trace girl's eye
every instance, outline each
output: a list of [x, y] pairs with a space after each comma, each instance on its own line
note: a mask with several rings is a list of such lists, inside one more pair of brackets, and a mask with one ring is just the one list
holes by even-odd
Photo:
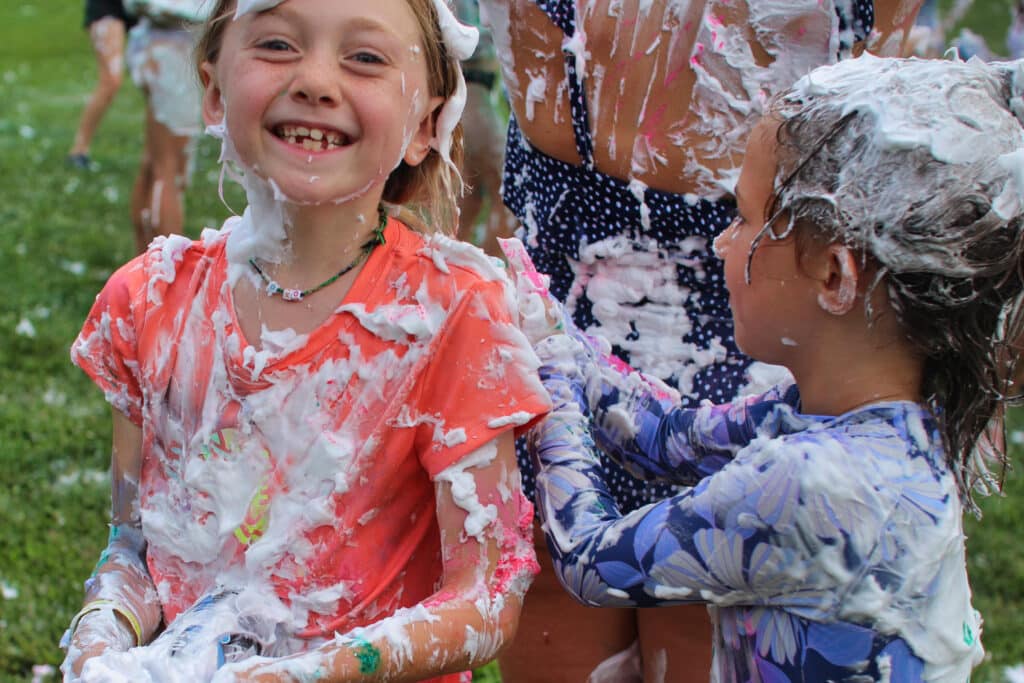
[[283, 40], [279, 39], [270, 39], [260, 42], [258, 45], [259, 48], [273, 51], [287, 51], [291, 49], [291, 46]]
[[385, 59], [374, 53], [366, 51], [362, 51], [353, 55], [353, 59], [359, 63], [368, 64], [383, 64]]

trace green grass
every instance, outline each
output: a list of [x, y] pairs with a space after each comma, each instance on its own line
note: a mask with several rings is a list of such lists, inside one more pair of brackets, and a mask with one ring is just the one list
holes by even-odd
[[[0, 285], [0, 628], [0, 681], [29, 681], [33, 664], [59, 664], [57, 640], [81, 601], [83, 583], [105, 542], [108, 505], [109, 412], [99, 392], [69, 363], [67, 351], [95, 295], [112, 270], [132, 256], [133, 245], [127, 205], [141, 140], [141, 98], [127, 82], [103, 123], [92, 148], [101, 170], [85, 174], [68, 169], [63, 162], [81, 109], [95, 80], [91, 51], [81, 25], [81, 0], [3, 0], [0, 4]], [[1009, 479], [1006, 498], [985, 501], [986, 516], [981, 525], [967, 520], [971, 571], [977, 606], [986, 617], [985, 640], [992, 661], [974, 677], [976, 681], [997, 681], [1002, 666], [1024, 662], [1024, 552], [1014, 534], [1024, 527], [1024, 478], [1018, 473]], [[188, 196], [188, 232], [196, 236], [203, 225], [218, 225], [227, 213], [216, 196], [216, 145], [206, 140], [200, 147], [194, 185]], [[493, 667], [479, 673], [477, 680], [496, 683], [499, 679]], [[1003, 1], [979, 2], [973, 11], [978, 14]], [[32, 337], [14, 333], [30, 324], [36, 333]]]
[[[990, 49], [997, 55], [1003, 55], [1007, 54], [1006, 37], [1011, 16], [1012, 0], [975, 0], [960, 22], [953, 27], [948, 38], [952, 39], [957, 36], [962, 28], [968, 28], [984, 37]], [[952, 6], [954, 0], [942, 0], [939, 7], [947, 7]]]

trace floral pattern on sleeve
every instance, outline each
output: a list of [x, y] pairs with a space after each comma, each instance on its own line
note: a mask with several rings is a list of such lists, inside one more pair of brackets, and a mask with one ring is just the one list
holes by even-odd
[[[708, 602], [716, 628], [715, 681], [925, 680], [964, 681], [983, 653], [978, 638], [980, 619], [971, 606], [965, 566], [960, 506], [952, 476], [946, 468], [936, 421], [926, 409], [912, 402], [878, 403], [831, 419], [799, 414], [795, 386], [731, 404], [682, 410], [659, 398], [639, 376], [622, 373], [604, 362], [583, 336], [556, 335], [539, 344], [543, 379], [556, 405], [550, 417], [530, 435], [538, 472], [538, 508], [544, 520], [556, 568], [568, 589], [587, 605], [650, 606], [688, 602]], [[608, 491], [596, 453], [597, 445], [636, 473], [667, 480], [695, 482], [693, 488], [623, 516]]]

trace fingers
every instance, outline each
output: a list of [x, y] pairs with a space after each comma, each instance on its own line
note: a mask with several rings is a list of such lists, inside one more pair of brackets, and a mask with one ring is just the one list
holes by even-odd
[[521, 241], [514, 238], [497, 240], [508, 261], [510, 275], [514, 286], [517, 311], [520, 327], [532, 345], [547, 337], [563, 332], [561, 305], [551, 294], [548, 288], [548, 277], [536, 270]]

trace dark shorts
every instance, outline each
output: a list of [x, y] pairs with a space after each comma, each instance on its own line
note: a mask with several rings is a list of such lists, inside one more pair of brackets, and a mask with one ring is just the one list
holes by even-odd
[[126, 29], [132, 27], [136, 21], [135, 18], [126, 13], [121, 0], [86, 0], [85, 5], [85, 10], [84, 27], [88, 28], [97, 21], [105, 17], [112, 17], [120, 20], [126, 25]]

